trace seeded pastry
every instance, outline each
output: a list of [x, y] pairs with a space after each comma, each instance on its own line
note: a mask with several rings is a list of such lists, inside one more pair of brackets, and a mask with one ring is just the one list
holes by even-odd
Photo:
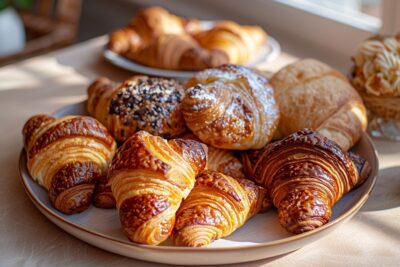
[[94, 116], [108, 128], [117, 141], [124, 141], [136, 132], [140, 130], [144, 130], [152, 134], [167, 138], [171, 138], [184, 133], [186, 129], [182, 114], [180, 105], [183, 95], [183, 86], [178, 82], [172, 79], [154, 78], [150, 78], [146, 76], [135, 76], [122, 83], [116, 83], [104, 77], [99, 78], [90, 85], [88, 89], [88, 98], [87, 109], [90, 115]]

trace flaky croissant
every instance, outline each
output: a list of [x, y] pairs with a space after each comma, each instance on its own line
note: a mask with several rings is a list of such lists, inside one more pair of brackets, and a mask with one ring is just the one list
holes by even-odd
[[346, 77], [323, 63], [312, 59], [305, 59], [294, 63], [282, 69], [271, 78], [270, 82], [274, 89], [276, 98], [280, 109], [281, 117], [277, 134], [277, 138], [281, 138], [301, 129], [306, 128], [317, 130], [322, 134], [337, 143], [342, 149], [347, 151], [350, 148], [359, 140], [362, 132], [366, 129], [367, 123], [366, 110], [362, 100], [355, 89], [351, 86]]
[[235, 179], [215, 171], [208, 170], [203, 172], [197, 177], [195, 186], [187, 198], [183, 202], [176, 215], [176, 222], [173, 233], [173, 237], [175, 245], [182, 246], [201, 247], [208, 246], [212, 241], [229, 235], [244, 224], [249, 218], [259, 212], [263, 205], [263, 201], [265, 196], [265, 189], [256, 185], [252, 181], [245, 179]]
[[273, 135], [278, 125], [279, 117], [279, 111], [274, 96], [273, 90], [269, 85], [266, 79], [247, 68], [237, 65], [224, 65], [217, 68], [207, 70], [200, 72], [194, 77], [188, 81], [187, 88], [182, 103], [183, 113], [186, 124], [195, 135], [203, 142], [218, 148], [242, 150], [260, 148], [266, 145]]
[[89, 114], [97, 119], [105, 125], [113, 135], [117, 141], [123, 141], [139, 130], [145, 130], [152, 134], [158, 135], [169, 138], [185, 133], [186, 129], [181, 109], [181, 101], [183, 97], [184, 90], [182, 85], [177, 81], [171, 79], [157, 78], [150, 78], [146, 76], [134, 76], [122, 83], [115, 83], [104, 77], [99, 78], [90, 85], [88, 89], [88, 93], [87, 110]]
[[109, 168], [109, 177], [112, 190], [116, 203], [123, 229], [128, 238], [135, 242], [146, 244], [156, 245], [167, 239], [173, 228], [175, 221], [175, 214], [184, 198], [189, 194], [194, 185], [196, 175], [206, 168], [207, 162], [207, 146], [193, 140], [177, 139], [168, 141], [158, 136], [153, 136], [146, 132], [140, 131], [129, 138], [118, 150]]
[[27, 153], [27, 167], [33, 179], [48, 191], [50, 201], [55, 208], [64, 213], [69, 214], [80, 212], [86, 209], [91, 202], [94, 188], [98, 179], [103, 176], [116, 150], [116, 143], [105, 127], [93, 118], [84, 116], [69, 116], [57, 119], [46, 115], [38, 115], [29, 119], [25, 124], [23, 129], [24, 143], [25, 149]]
[[140, 48], [145, 46], [160, 36], [166, 34], [175, 34], [177, 35], [197, 32], [201, 29], [199, 20], [189, 20], [176, 16], [159, 6], [153, 6], [151, 7], [145, 8], [139, 11], [129, 24], [123, 28], [112, 33], [108, 45], [109, 49], [119, 54], [124, 54], [128, 52], [134, 53]]
[[[220, 149], [212, 147], [208, 147], [208, 164], [207, 169], [217, 171], [237, 179], [244, 179], [243, 166], [239, 159], [234, 155], [233, 151], [224, 149]], [[96, 186], [94, 194], [94, 206], [102, 208], [115, 208], [115, 199], [112, 194], [111, 187], [107, 178], [108, 177], [102, 177]], [[197, 137], [189, 133], [181, 137], [184, 139], [188, 139], [198, 141], [200, 140]], [[268, 209], [266, 203], [264, 209]]]
[[246, 174], [268, 190], [268, 194], [277, 210], [280, 224], [288, 231], [297, 234], [315, 229], [329, 222], [333, 206], [343, 195], [362, 183], [369, 175], [371, 169], [369, 164], [362, 158], [354, 154], [349, 155], [341, 150], [338, 145], [317, 132], [305, 129], [294, 133], [279, 141], [268, 145], [264, 148], [243, 154], [243, 163]]
[[[243, 167], [241, 162], [236, 156], [232, 150], [220, 149], [209, 146], [208, 149], [208, 164], [207, 169], [219, 172], [237, 179], [241, 179], [245, 178], [243, 171]], [[191, 133], [188, 133], [181, 137], [184, 139], [189, 139], [197, 141], [200, 141], [196, 136]]]
[[127, 58], [146, 65], [158, 68], [177, 70], [202, 70], [204, 69], [218, 66], [222, 64], [228, 63], [228, 57], [223, 53], [216, 50], [209, 51], [200, 47], [196, 41], [189, 35], [183, 34], [166, 34], [160, 36], [146, 46], [145, 46], [138, 52], [134, 51], [134, 52], [129, 51], [125, 54]]
[[267, 38], [267, 34], [259, 26], [243, 26], [231, 21], [223, 21], [206, 31], [200, 31], [193, 36], [199, 42], [200, 46], [211, 51], [216, 50], [226, 54], [229, 63], [234, 64], [243, 64], [249, 62], [266, 42]]

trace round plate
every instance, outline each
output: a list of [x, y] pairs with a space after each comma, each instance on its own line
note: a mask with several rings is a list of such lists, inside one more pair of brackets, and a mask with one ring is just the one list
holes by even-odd
[[[159, 246], [142, 245], [130, 242], [122, 233], [116, 209], [100, 209], [92, 206], [87, 210], [79, 214], [71, 215], [62, 214], [53, 208], [48, 199], [47, 192], [32, 180], [27, 170], [25, 150], [21, 152], [19, 165], [20, 173], [25, 189], [30, 198], [37, 208], [49, 219], [65, 231], [86, 242], [102, 249], [122, 255], [142, 260], [171, 264], [188, 265], [208, 265], [238, 263], [262, 259], [287, 253], [300, 248], [330, 233], [354, 215], [366, 201], [375, 183], [378, 171], [378, 158], [372, 142], [367, 134], [363, 134], [360, 141], [353, 149], [368, 160], [372, 167], [371, 175], [360, 187], [348, 193], [334, 206], [331, 221], [327, 224], [315, 230], [297, 235], [293, 235], [287, 232], [279, 225], [277, 216], [274, 210], [256, 215], [242, 227], [229, 236], [214, 242], [207, 248], [189, 248], [172, 246], [170, 239]], [[57, 117], [73, 114], [85, 114], [85, 102], [63, 107], [53, 115]]]
[[[127, 70], [137, 73], [145, 74], [153, 76], [157, 76], [173, 78], [189, 78], [193, 76], [197, 71], [184, 71], [163, 69], [147, 66], [140, 63], [135, 62], [120, 55], [106, 48], [105, 47], [103, 54], [106, 60], [115, 65]], [[265, 44], [258, 52], [251, 61], [244, 65], [248, 67], [254, 67], [259, 64], [274, 61], [280, 54], [281, 48], [278, 42], [272, 37], [268, 35], [267, 41]], [[202, 21], [203, 28], [206, 29], [210, 28], [216, 23], [213, 21]]]

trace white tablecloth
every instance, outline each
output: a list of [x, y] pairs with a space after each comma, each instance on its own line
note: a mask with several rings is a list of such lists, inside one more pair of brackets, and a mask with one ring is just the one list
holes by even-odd
[[[71, 236], [47, 220], [32, 204], [25, 193], [18, 175], [18, 159], [22, 146], [21, 128], [28, 117], [38, 113], [51, 113], [59, 107], [85, 99], [87, 85], [98, 76], [103, 75], [116, 80], [121, 80], [132, 75], [107, 63], [101, 57], [101, 50], [106, 38], [102, 37], [76, 46], [6, 67], [0, 68], [0, 205], [0, 266], [118, 266], [159, 266], [159, 264], [142, 262], [110, 253], [87, 244]], [[380, 158], [380, 173], [376, 186], [364, 207], [348, 222], [332, 234], [292, 253], [271, 259], [248, 263], [239, 266], [396, 266], [400, 266], [400, 143], [374, 140]], [[264, 68], [273, 71], [293, 60], [291, 56], [284, 54], [275, 62], [264, 66]]]

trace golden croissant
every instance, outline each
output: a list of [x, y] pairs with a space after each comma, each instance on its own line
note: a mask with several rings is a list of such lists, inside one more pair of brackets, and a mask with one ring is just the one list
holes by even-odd
[[116, 144], [113, 138], [106, 128], [93, 118], [84, 116], [68, 116], [61, 118], [55, 118], [44, 115], [37, 115], [30, 118], [25, 124], [23, 129], [24, 145], [27, 155], [27, 167], [33, 179], [48, 191], [50, 201], [55, 208], [63, 213], [70, 214], [83, 211], [90, 205], [95, 184], [104, 174], [116, 150]]
[[226, 54], [229, 63], [234, 64], [242, 64], [247, 63], [253, 59], [262, 46], [266, 43], [267, 35], [259, 26], [243, 26], [231, 21], [223, 21], [206, 31], [200, 31], [193, 36], [199, 42], [200, 46], [211, 51], [216, 50]]
[[198, 173], [205, 169], [207, 162], [207, 146], [193, 140], [177, 139], [168, 141], [160, 137], [151, 135], [144, 131], [140, 131], [129, 138], [118, 150], [110, 166], [109, 173], [109, 179], [124, 232], [131, 241], [146, 244], [156, 245], [167, 239], [173, 228], [175, 221], [175, 214], [181, 203], [187, 196], [195, 184], [195, 178]]
[[247, 68], [237, 65], [224, 65], [217, 68], [207, 70], [200, 72], [194, 77], [188, 81], [186, 92], [182, 102], [183, 116], [189, 129], [203, 142], [207, 144], [219, 148], [241, 150], [263, 148], [272, 137], [278, 125], [279, 117], [279, 110], [275, 100], [273, 90], [266, 79]]
[[256, 185], [252, 181], [244, 179], [235, 179], [215, 171], [208, 170], [203, 172], [197, 177], [195, 186], [187, 198], [183, 202], [177, 213], [173, 236], [175, 245], [182, 246], [201, 247], [208, 246], [212, 241], [229, 235], [244, 224], [248, 219], [260, 211], [263, 205], [266, 190]]
[[[332, 212], [332, 208], [343, 195], [362, 183], [369, 175], [371, 169], [369, 163], [354, 154], [349, 155], [341, 150], [337, 144], [317, 132], [305, 129], [294, 133], [279, 141], [268, 145], [264, 148], [243, 154], [243, 162], [245, 173], [259, 184], [267, 189], [273, 204], [277, 209], [280, 224], [288, 231], [297, 234], [315, 229], [329, 222]], [[352, 157], [356, 159], [354, 163]]]
[[366, 110], [361, 98], [355, 89], [351, 86], [346, 77], [325, 64], [321, 62], [311, 59], [305, 59], [294, 63], [282, 69], [271, 78], [270, 82], [274, 89], [277, 102], [278, 102], [281, 114], [277, 137], [281, 138], [304, 128], [308, 128], [319, 131], [323, 135], [336, 142], [342, 149], [347, 151], [350, 148], [359, 140], [362, 132], [366, 129], [367, 123]]
[[[232, 150], [220, 149], [209, 146], [208, 149], [208, 164], [207, 169], [219, 172], [226, 175], [237, 179], [241, 179], [245, 178], [243, 171], [243, 167], [241, 162], [236, 156]], [[195, 140], [196, 141], [200, 141], [196, 136], [191, 133], [183, 135], [182, 138], [187, 139]]]
[[88, 93], [87, 110], [89, 114], [97, 119], [105, 125], [113, 135], [117, 141], [123, 141], [139, 130], [145, 130], [152, 134], [159, 135], [169, 139], [185, 132], [186, 128], [181, 109], [181, 102], [184, 92], [183, 86], [177, 81], [171, 79], [157, 78], [150, 78], [146, 76], [134, 76], [122, 83], [115, 83], [104, 77], [99, 78], [90, 85], [88, 89]]
[[228, 57], [220, 51], [214, 50], [209, 51], [200, 47], [198, 43], [189, 35], [183, 34], [166, 34], [160, 36], [137, 52], [135, 51], [128, 51], [125, 55], [126, 57], [135, 61], [152, 67], [176, 70], [202, 70], [204, 69], [218, 66], [222, 64], [228, 63]]
[[142, 47], [147, 45], [160, 36], [166, 34], [175, 34], [194, 33], [201, 29], [199, 20], [189, 20], [176, 16], [159, 6], [153, 6], [147, 8], [141, 9], [128, 25], [119, 30], [118, 30], [111, 34], [108, 46], [109, 49], [119, 54], [123, 54], [127, 52], [135, 52]]

